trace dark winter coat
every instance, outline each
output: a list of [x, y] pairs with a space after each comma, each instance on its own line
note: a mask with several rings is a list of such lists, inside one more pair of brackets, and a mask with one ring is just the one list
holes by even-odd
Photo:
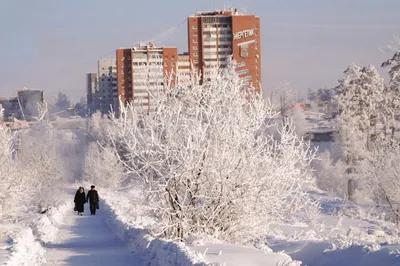
[[99, 200], [99, 196], [97, 191], [95, 190], [90, 190], [87, 194], [87, 196], [86, 201], [91, 203], [89, 204], [92, 206], [98, 206]]
[[78, 190], [76, 193], [74, 200], [75, 204], [76, 211], [80, 212], [84, 212], [84, 205], [86, 201], [85, 192], [82, 192], [82, 193]]

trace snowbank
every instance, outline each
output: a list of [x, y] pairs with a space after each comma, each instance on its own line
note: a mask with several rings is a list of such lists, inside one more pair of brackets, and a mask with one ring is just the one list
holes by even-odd
[[[138, 228], [124, 217], [123, 212], [118, 208], [112, 204], [109, 204], [107, 199], [109, 198], [107, 194], [103, 195], [102, 210], [106, 212], [108, 226], [121, 240], [127, 242], [131, 247], [134, 253], [141, 257], [150, 266], [203, 266], [210, 265], [205, 260], [202, 255], [190, 250], [184, 243], [178, 243], [164, 240], [152, 237], [146, 229]], [[219, 264], [212, 264], [216, 266]]]
[[136, 200], [138, 196], [135, 191], [129, 190], [121, 190], [114, 193], [102, 193], [100, 198], [104, 199], [101, 211], [105, 211], [108, 218], [107, 222], [111, 230], [122, 240], [130, 244], [133, 251], [150, 265], [175, 266], [203, 265], [224, 266], [274, 266], [278, 265], [291, 266], [297, 266], [301, 263], [293, 260], [287, 255], [283, 253], [265, 252], [258, 249], [229, 244], [217, 243], [202, 243], [202, 241], [191, 244], [169, 241], [153, 238], [145, 228], [152, 224], [151, 219], [144, 217]]
[[28, 227], [21, 230], [21, 231], [13, 233], [10, 237], [11, 239], [11, 247], [10, 249], [11, 253], [5, 265], [9, 266], [36, 265], [40, 265], [43, 261], [42, 259], [45, 252], [44, 248], [41, 245], [36, 239], [31, 228]]
[[37, 239], [43, 243], [49, 243], [54, 241], [57, 235], [59, 229], [63, 222], [64, 215], [74, 207], [71, 201], [67, 203], [62, 205], [58, 208], [52, 208], [46, 212], [46, 215], [43, 215], [38, 221], [33, 223], [32, 227], [34, 234], [37, 238]]
[[305, 265], [312, 266], [335, 266], [339, 265], [344, 266], [373, 266], [380, 265], [391, 266], [400, 265], [400, 245], [375, 244], [371, 245], [356, 245], [345, 248], [340, 248], [332, 250], [332, 245], [326, 242], [317, 242], [299, 241], [301, 242], [284, 243], [282, 247], [277, 246], [273, 246], [273, 250], [283, 249], [295, 259], [301, 260]]
[[4, 265], [9, 266], [17, 266], [30, 265], [28, 266], [40, 265], [45, 262], [44, 257], [45, 250], [42, 245], [42, 243], [47, 243], [53, 241], [57, 234], [58, 230], [62, 223], [65, 213], [73, 207], [71, 202], [64, 204], [57, 208], [52, 208], [45, 213], [38, 216], [38, 219], [34, 220], [30, 225], [20, 228], [9, 234], [10, 241], [9, 254], [7, 261]]
[[291, 257], [284, 253], [264, 252], [260, 250], [253, 248], [230, 244], [225, 244], [213, 243], [211, 244], [205, 244], [201, 246], [189, 246], [191, 249], [204, 255], [205, 259], [215, 264], [211, 265], [238, 266], [243, 266], [241, 265], [252, 266], [300, 266], [302, 262], [298, 261], [293, 261]]

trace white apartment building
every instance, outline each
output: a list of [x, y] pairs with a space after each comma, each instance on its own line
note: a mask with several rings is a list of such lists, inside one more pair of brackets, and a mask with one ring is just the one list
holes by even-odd
[[98, 95], [97, 99], [99, 103], [99, 109], [102, 114], [108, 114], [111, 110], [118, 112], [118, 104], [117, 81], [117, 76], [116, 59], [102, 59], [98, 61]]

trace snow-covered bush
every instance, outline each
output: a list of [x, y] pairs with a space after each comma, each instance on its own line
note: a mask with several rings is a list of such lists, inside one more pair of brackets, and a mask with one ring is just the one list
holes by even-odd
[[17, 192], [24, 189], [24, 184], [21, 184], [19, 179], [14, 170], [15, 166], [12, 159], [13, 153], [15, 152], [13, 143], [15, 142], [15, 136], [7, 127], [0, 126], [0, 180], [1, 184], [0, 189], [0, 215], [0, 219], [9, 213], [11, 209], [13, 209], [16, 202]]
[[124, 167], [114, 150], [107, 146], [103, 147], [94, 141], [93, 143], [90, 143], [86, 154], [85, 165], [84, 169], [83, 180], [93, 184], [97, 184], [104, 188], [114, 188], [119, 187], [124, 179]]
[[107, 133], [107, 129], [108, 119], [104, 118], [100, 111], [94, 113], [88, 121], [87, 134], [87, 141], [90, 142], [98, 142], [103, 145], [106, 145], [108, 141]]
[[388, 206], [392, 215], [392, 219], [397, 222], [400, 222], [400, 188], [398, 185], [400, 181], [399, 171], [400, 173], [400, 147], [398, 141], [384, 141], [374, 147], [370, 160], [365, 161], [362, 166], [362, 173], [365, 177], [363, 184], [371, 199], [374, 199], [376, 203], [380, 203]]
[[299, 137], [305, 137], [306, 134], [309, 128], [304, 111], [299, 104], [296, 104], [293, 109], [292, 120], [293, 120], [293, 124], [295, 128], [295, 132], [297, 133]]
[[79, 170], [79, 161], [83, 161], [78, 152], [80, 144], [75, 138], [76, 134], [68, 130], [58, 131], [45, 121], [41, 121], [26, 129], [21, 129], [14, 133], [4, 127], [0, 127], [0, 178], [1, 182], [0, 193], [0, 219], [13, 219], [30, 211], [37, 212], [41, 212], [66, 200], [62, 195], [66, 184], [74, 180]]
[[332, 193], [345, 199], [347, 195], [347, 180], [346, 167], [345, 163], [341, 160], [334, 160], [330, 151], [326, 151], [319, 154], [319, 159], [313, 161], [312, 165], [315, 171], [316, 181], [317, 186], [321, 189]]
[[279, 132], [279, 140], [264, 132], [271, 126], [270, 121], [276, 115], [262, 97], [242, 82], [234, 72], [234, 67], [230, 66], [225, 70], [213, 76], [210, 82], [200, 85], [194, 80], [179, 85], [167, 91], [149, 90], [156, 110], [147, 114], [140, 113], [138, 106], [121, 104], [120, 119], [114, 118], [109, 130], [114, 146], [129, 172], [137, 176], [145, 187], [143, 192], [151, 213], [156, 219], [157, 225], [154, 229], [154, 234], [182, 240], [190, 233], [206, 234], [236, 242], [248, 242], [261, 232], [271, 223], [281, 220], [305, 207], [309, 201], [301, 187], [311, 179], [307, 171], [310, 161], [314, 158], [314, 154], [304, 142], [297, 137], [290, 123]]
[[32, 192], [31, 198], [32, 202], [36, 202], [40, 208], [45, 207], [52, 206], [52, 203], [57, 200], [58, 193], [63, 187], [65, 180], [67, 177], [63, 167], [64, 160], [67, 160], [60, 155], [61, 151], [57, 140], [61, 137], [56, 135], [56, 130], [45, 124], [37, 124], [36, 126], [28, 131], [20, 134], [21, 141], [19, 149], [19, 153], [17, 163], [21, 165], [21, 169], [27, 171], [18, 174], [23, 175], [31, 182]]

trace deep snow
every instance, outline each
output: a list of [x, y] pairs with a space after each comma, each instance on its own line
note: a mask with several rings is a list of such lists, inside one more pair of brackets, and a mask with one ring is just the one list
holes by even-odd
[[0, 229], [14, 233], [0, 235], [0, 265], [30, 265], [62, 265], [124, 265], [179, 266], [209, 265], [237, 266], [241, 265], [256, 266], [294, 266], [300, 265], [317, 266], [371, 266], [380, 265], [391, 266], [400, 265], [400, 248], [398, 232], [391, 224], [373, 219], [366, 215], [356, 216], [348, 216], [344, 210], [354, 208], [353, 204], [343, 202], [325, 193], [318, 191], [310, 192], [321, 204], [321, 213], [318, 221], [323, 222], [324, 227], [314, 227], [302, 222], [277, 225], [278, 229], [274, 235], [266, 236], [267, 244], [274, 252], [264, 252], [257, 249], [222, 243], [212, 243], [201, 239], [185, 244], [154, 238], [149, 235], [147, 227], [152, 225], [152, 220], [144, 215], [137, 197], [139, 197], [137, 188], [128, 188], [106, 193], [101, 191], [102, 203], [97, 216], [90, 216], [87, 211], [84, 216], [78, 216], [72, 210], [72, 202], [66, 203], [41, 215], [37, 214], [26, 219], [29, 226], [11, 225]]
[[102, 197], [106, 203], [104, 207], [108, 213], [107, 218], [108, 222], [115, 233], [122, 239], [130, 244], [135, 252], [142, 253], [149, 265], [176, 266], [202, 265], [225, 266], [275, 266], [279, 265], [290, 266], [298, 266], [298, 262], [293, 261], [289, 256], [283, 253], [266, 252], [253, 248], [223, 243], [209, 243], [202, 241], [194, 241], [190, 244], [174, 242], [160, 239], [156, 239], [148, 235], [146, 228], [152, 225], [151, 219], [142, 214], [142, 207], [139, 202], [140, 192], [135, 188], [128, 188], [106, 193]]

